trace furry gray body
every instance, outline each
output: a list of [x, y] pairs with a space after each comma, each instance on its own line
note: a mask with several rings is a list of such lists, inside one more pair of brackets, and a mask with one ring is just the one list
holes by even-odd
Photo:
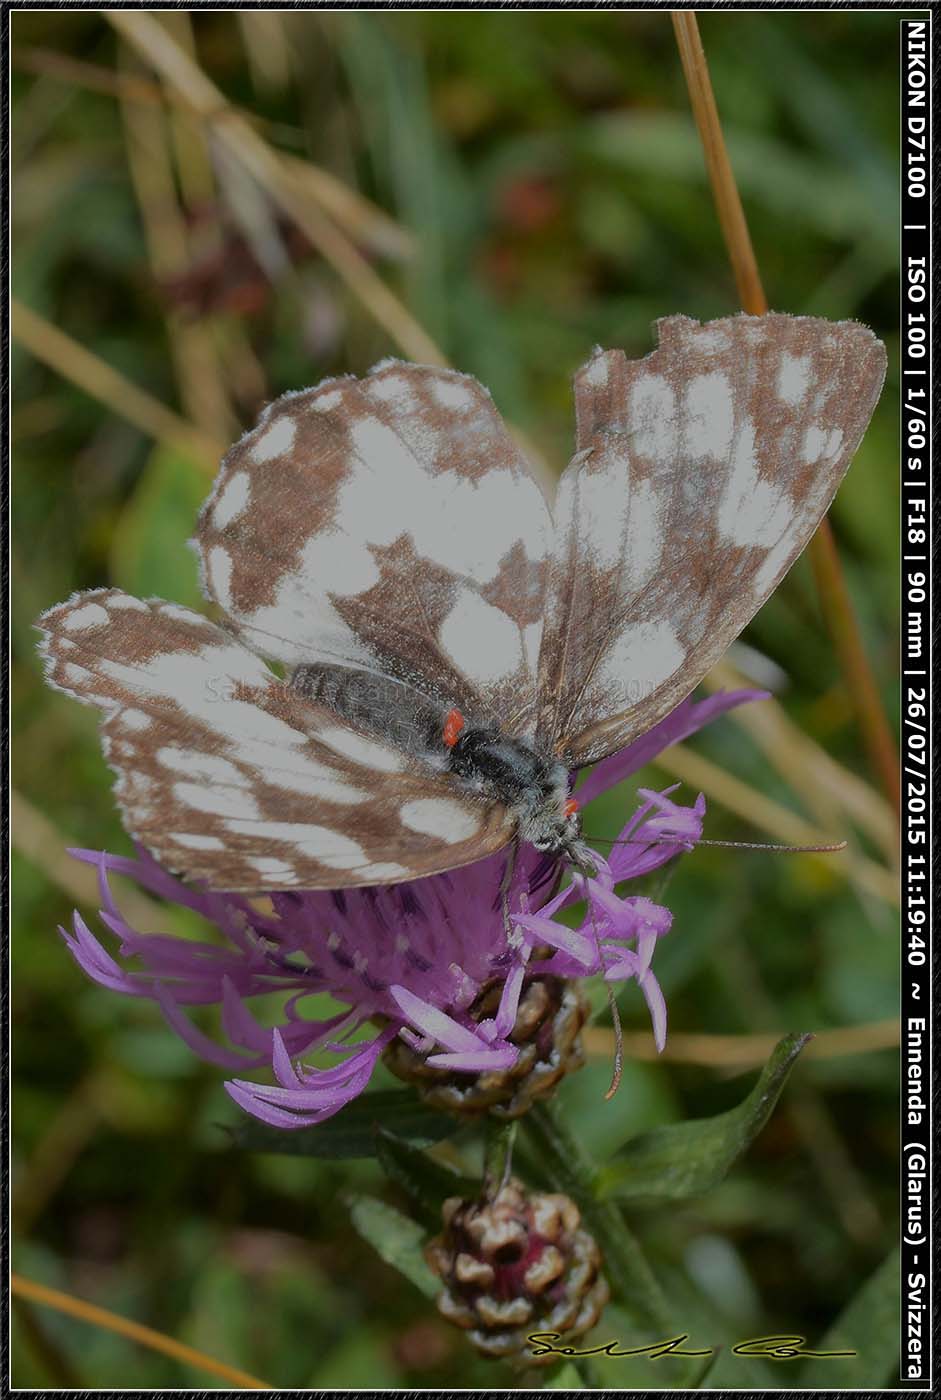
[[423, 694], [410, 685], [385, 675], [341, 667], [306, 665], [295, 669], [290, 684], [306, 699], [326, 706], [351, 724], [390, 742], [438, 770], [452, 773], [463, 791], [488, 803], [501, 802], [515, 817], [520, 838], [542, 851], [583, 863], [585, 854], [579, 839], [578, 813], [566, 813], [565, 806], [569, 796], [569, 774], [564, 764], [520, 739], [504, 736], [497, 727], [476, 723], [470, 715], [452, 748], [443, 743], [444, 720], [451, 706]]

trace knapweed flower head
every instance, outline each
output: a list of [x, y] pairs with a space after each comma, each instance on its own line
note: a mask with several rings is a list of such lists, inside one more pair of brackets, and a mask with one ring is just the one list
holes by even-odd
[[[636, 980], [649, 1007], [655, 1041], [661, 1049], [666, 1037], [666, 1005], [651, 964], [658, 940], [671, 929], [671, 912], [628, 886], [695, 845], [702, 833], [704, 798], [683, 806], [671, 794], [641, 788], [637, 807], [607, 858], [593, 854], [594, 876], [577, 874], [561, 889], [562, 865], [525, 845], [518, 854], [507, 896], [509, 928], [504, 913], [505, 853], [435, 876], [389, 886], [270, 894], [266, 908], [245, 896], [201, 890], [179, 882], [142, 849], [135, 859], [83, 850], [72, 854], [98, 868], [102, 924], [119, 945], [113, 955], [76, 912], [71, 932], [61, 930], [76, 961], [98, 985], [157, 1002], [169, 1024], [198, 1056], [234, 1074], [224, 1087], [241, 1108], [272, 1126], [295, 1129], [328, 1119], [363, 1090], [385, 1048], [398, 1038], [431, 1067], [469, 1076], [511, 1069], [521, 1051], [512, 1038], [522, 995], [535, 976], [577, 980], [600, 974], [610, 983]], [[664, 748], [760, 692], [740, 691], [684, 704], [629, 748], [595, 766], [578, 791], [583, 812], [593, 798], [635, 772]], [[223, 937], [223, 941], [195, 941], [133, 928], [122, 915], [108, 882], [111, 874], [129, 876], [148, 893], [201, 914]], [[195, 1025], [186, 1007], [220, 1006], [223, 1041], [212, 1039]], [[249, 1005], [253, 998], [275, 992], [282, 996], [278, 1025], [264, 1026]], [[303, 1007], [311, 993], [328, 993], [341, 1009], [326, 1019], [310, 1020]], [[493, 1014], [474, 1016], [482, 990], [500, 987]], [[577, 928], [568, 927], [554, 917], [564, 908], [581, 904], [585, 911]], [[320, 1050], [340, 1057], [329, 1069], [303, 1063]], [[242, 1076], [269, 1067], [276, 1083], [259, 1083]]]

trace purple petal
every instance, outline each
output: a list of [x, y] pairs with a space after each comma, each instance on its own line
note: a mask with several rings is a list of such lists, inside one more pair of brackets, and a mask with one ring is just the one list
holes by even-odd
[[513, 916], [515, 924], [534, 936], [529, 942], [556, 947], [577, 961], [583, 972], [594, 967], [597, 961], [597, 955], [592, 939], [580, 931], [571, 929], [564, 925], [555, 923], [538, 915]]
[[[577, 884], [575, 880], [538, 908], [538, 915], [543, 918], [549, 918], [561, 909], [577, 899], [584, 897], [584, 882], [580, 877]], [[510, 919], [515, 923], [531, 916], [526, 910], [519, 913], [511, 912]]]
[[[249, 1085], [244, 1081], [237, 1080], [231, 1082], [242, 1087], [250, 1087], [258, 1097], [275, 1106], [294, 1107], [302, 1111], [313, 1110], [318, 1111], [353, 1098], [364, 1088], [372, 1073], [378, 1053], [375, 1043], [370, 1047], [374, 1052], [367, 1057], [357, 1056], [355, 1065], [351, 1061], [330, 1071], [308, 1070], [299, 1085], [293, 1081], [287, 1087], [264, 1085]], [[342, 1075], [336, 1075], [334, 1070], [343, 1070]]]
[[73, 935], [60, 925], [59, 929], [69, 951], [77, 963], [90, 978], [101, 986], [130, 995], [139, 996], [149, 995], [148, 989], [144, 987], [114, 961], [88, 928], [76, 911], [73, 915]]
[[247, 1056], [220, 1046], [195, 1027], [183, 1013], [179, 1005], [167, 988], [158, 983], [153, 986], [153, 997], [158, 1003], [167, 1021], [189, 1048], [202, 1059], [225, 1069], [250, 1068], [265, 1063], [267, 1056]]
[[638, 795], [660, 809], [659, 815], [649, 818], [643, 826], [661, 839], [666, 836], [675, 836], [677, 840], [695, 842], [701, 835], [702, 816], [705, 810], [705, 798], [703, 793], [698, 794], [695, 804], [692, 808], [673, 803], [666, 794], [643, 788], [638, 788]]
[[527, 963], [523, 960], [517, 964], [504, 984], [496, 1016], [493, 1023], [494, 1035], [502, 1039], [509, 1035], [515, 1025]]
[[636, 951], [641, 970], [645, 972], [649, 969], [658, 937], [657, 933], [649, 932], [638, 936]]
[[632, 903], [603, 888], [592, 881], [590, 885], [589, 903], [591, 913], [597, 917], [597, 911], [601, 911], [602, 921], [610, 923], [612, 934], [617, 937], [632, 937], [635, 931], [636, 919]]
[[[639, 794], [645, 801], [625, 826], [619, 838], [623, 844], [616, 846], [611, 856], [617, 884], [635, 878], [668, 862], [678, 855], [690, 851], [701, 836], [705, 799], [701, 793], [693, 807], [682, 807], [669, 800], [668, 794], [674, 790], [674, 785], [660, 792], [641, 789]], [[678, 832], [678, 840], [670, 839]]]
[[616, 949], [606, 948], [605, 953], [605, 959], [604, 980], [610, 982], [627, 980], [638, 977], [641, 970], [638, 955], [631, 950], [622, 948]]
[[272, 1065], [275, 1075], [282, 1087], [289, 1089], [299, 1089], [303, 1088], [303, 1082], [294, 1068], [279, 1030], [275, 1028], [271, 1033], [272, 1051]]
[[469, 1073], [480, 1073], [511, 1068], [517, 1059], [520, 1051], [515, 1047], [507, 1045], [506, 1046], [473, 1052], [435, 1054], [428, 1057], [427, 1064], [434, 1067], [462, 1070]]
[[375, 1041], [365, 1043], [352, 1054], [347, 1051], [347, 1057], [336, 1065], [325, 1068], [302, 1066], [298, 1066], [300, 1083], [306, 1088], [311, 1086], [318, 1091], [332, 1090], [344, 1084], [352, 1078], [365, 1072], [368, 1079], [380, 1051], [391, 1036], [386, 1035], [385, 1040], [379, 1038]]
[[271, 1126], [291, 1130], [318, 1124], [342, 1109], [353, 1098], [357, 1096], [358, 1090], [337, 1099], [334, 1103], [315, 1112], [288, 1112], [269, 1103], [261, 1091], [263, 1087], [247, 1081], [226, 1081], [223, 1086], [232, 1099], [245, 1111]]
[[667, 1010], [665, 1000], [658, 981], [652, 971], [646, 970], [638, 979], [650, 1013], [655, 1043], [658, 1051], [662, 1053], [666, 1042], [667, 1026]]
[[626, 900], [633, 910], [638, 924], [638, 936], [643, 937], [649, 933], [655, 937], [668, 933], [672, 925], [673, 916], [671, 911], [664, 906], [657, 904], [645, 896], [633, 896]]
[[429, 1036], [433, 1036], [436, 1042], [455, 1052], [480, 1050], [481, 1042], [478, 1036], [442, 1011], [401, 985], [390, 986], [390, 993], [403, 1013], [412, 1024]]
[[167, 872], [140, 847], [138, 859], [122, 857], [103, 851], [95, 851], [79, 848], [69, 848], [69, 854], [77, 859], [113, 873], [125, 875], [151, 893], [202, 912], [204, 903], [204, 896], [182, 884]]
[[263, 1029], [249, 1010], [230, 977], [222, 976], [222, 1027], [229, 1040], [236, 1045], [242, 1045], [259, 1053], [270, 1049], [272, 1031]]

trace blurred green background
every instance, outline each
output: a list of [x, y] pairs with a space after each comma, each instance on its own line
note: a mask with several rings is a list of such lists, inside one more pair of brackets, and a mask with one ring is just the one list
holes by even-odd
[[[33, 314], [14, 327], [14, 726], [14, 1266], [23, 1273], [147, 1323], [282, 1387], [484, 1387], [522, 1384], [499, 1367], [475, 1361], [461, 1338], [357, 1236], [338, 1198], [352, 1188], [404, 1203], [369, 1160], [343, 1164], [232, 1154], [218, 1125], [238, 1119], [215, 1070], [196, 1061], [151, 1007], [90, 986], [54, 932], [77, 902], [90, 919], [95, 904], [61, 847], [74, 843], [126, 852], [90, 712], [42, 687], [31, 625], [39, 611], [76, 589], [107, 584], [196, 604], [195, 560], [183, 545], [212, 477], [214, 458], [274, 395], [403, 351], [368, 306], [376, 274], [459, 367], [477, 374], [556, 471], [573, 440], [569, 379], [597, 342], [645, 353], [654, 317], [679, 312], [706, 319], [737, 309], [667, 12], [162, 12], [160, 21], [291, 169], [307, 232], [300, 231], [95, 11], [13, 14], [13, 292]], [[853, 1050], [800, 1064], [772, 1121], [745, 1159], [713, 1194], [632, 1220], [676, 1305], [676, 1328], [707, 1339], [796, 1330], [816, 1340], [883, 1261], [896, 1232], [897, 1066], [887, 1022], [897, 1011], [897, 922], [891, 898], [891, 816], [875, 788], [806, 559], [752, 624], [737, 663], [774, 682], [784, 714], [770, 738], [726, 718], [690, 747], [746, 787], [737, 816], [713, 800], [707, 836], [783, 835], [756, 825], [761, 797], [852, 843], [850, 855], [823, 860], [703, 850], [683, 861], [667, 895], [676, 920], [657, 957], [675, 1036], [861, 1027]], [[900, 12], [706, 13], [701, 30], [768, 297], [774, 309], [863, 319], [888, 342], [891, 369], [881, 404], [831, 517], [871, 662], [894, 723], [897, 645], [897, 52]], [[610, 1064], [602, 1053], [564, 1087], [570, 1122], [599, 1158], [639, 1128], [719, 1112], [742, 1099], [755, 1073], [726, 1066], [707, 1048], [681, 1062], [630, 1061], [616, 1101], [602, 1102]], [[212, 1378], [43, 1309], [17, 1315], [13, 1383], [22, 1387], [205, 1387]], [[892, 1376], [883, 1338], [851, 1383], [882, 1385]], [[166, 421], [100, 373], [101, 361], [178, 416]], [[611, 1360], [600, 1384], [659, 1384], [653, 1368], [628, 1373]], [[641, 998], [622, 999], [627, 1031], [647, 1031]], [[616, 828], [632, 797], [609, 798], [604, 821]], [[836, 762], [802, 748], [788, 718]]]

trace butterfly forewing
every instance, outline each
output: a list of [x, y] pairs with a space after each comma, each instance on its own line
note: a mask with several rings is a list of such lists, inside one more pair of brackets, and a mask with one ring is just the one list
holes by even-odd
[[512, 733], [531, 733], [535, 723], [535, 670], [540, 638], [550, 523], [545, 500], [486, 391], [468, 375], [388, 361], [363, 380], [341, 379], [278, 399], [227, 456], [196, 533], [206, 587], [253, 650], [292, 665], [338, 665], [393, 675], [487, 723], [503, 723]]
[[559, 486], [538, 682], [540, 740], [573, 767], [592, 762], [626, 745], [657, 722], [688, 694], [750, 620], [811, 537], [829, 504], [869, 421], [885, 374], [885, 349], [870, 331], [858, 324], [772, 314], [762, 317], [738, 316], [701, 325], [683, 316], [658, 322], [659, 348], [642, 360], [629, 362], [621, 351], [598, 352], [576, 377], [577, 451]]
[[228, 634], [195, 612], [158, 601], [144, 602], [112, 589], [75, 596], [42, 617], [48, 678], [53, 685], [104, 711], [101, 743], [117, 777], [115, 791], [129, 831], [169, 869], [222, 890], [308, 889], [396, 882], [468, 863], [501, 848], [514, 830], [503, 807], [469, 800], [448, 778], [388, 741], [353, 728], [328, 709], [306, 701]]

